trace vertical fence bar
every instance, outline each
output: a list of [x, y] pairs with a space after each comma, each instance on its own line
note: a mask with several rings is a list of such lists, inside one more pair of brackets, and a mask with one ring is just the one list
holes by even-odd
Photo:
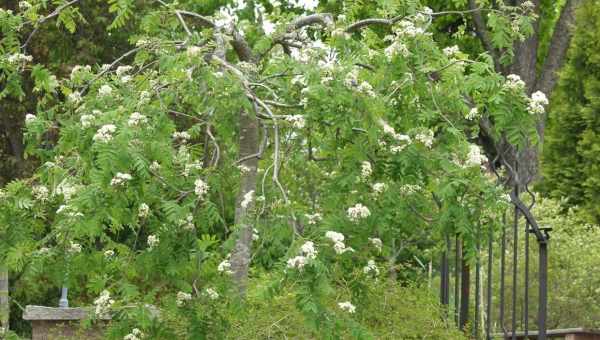
[[476, 257], [475, 286], [475, 304], [474, 329], [474, 335], [477, 340], [479, 337], [479, 328], [480, 306], [481, 301], [480, 294], [480, 285], [481, 281], [480, 274], [481, 276], [480, 249], [481, 245], [480, 238], [481, 237], [480, 232], [481, 227], [478, 223], [477, 230], [477, 234], [476, 249], [477, 253]]
[[465, 330], [466, 326], [469, 321], [469, 315], [470, 293], [470, 265], [467, 257], [464, 251], [464, 246], [462, 246], [463, 250], [461, 260], [462, 264], [461, 269], [461, 285], [460, 308], [459, 324], [461, 330]]
[[[518, 236], [519, 232], [518, 228], [519, 212], [517, 207], [515, 205], [514, 210], [513, 233], [513, 267], [512, 290], [512, 313], [511, 325], [512, 339], [516, 340], [517, 322], [517, 302], [518, 280], [517, 282], [518, 274]], [[515, 191], [518, 196], [518, 190], [515, 186]]]
[[538, 319], [538, 340], [546, 340], [546, 328], [547, 306], [547, 241], [548, 237], [546, 236], [544, 240], [538, 240], [539, 246], [539, 296]]
[[487, 279], [486, 314], [487, 319], [486, 320], [486, 340], [491, 340], [492, 328], [492, 272], [493, 258], [492, 260], [493, 252], [493, 231], [490, 225], [488, 233], [488, 248]]
[[524, 253], [525, 258], [524, 281], [524, 295], [523, 318], [523, 325], [525, 338], [527, 338], [529, 330], [529, 314], [528, 316], [529, 310], [529, 231], [530, 227], [529, 223], [525, 223], [525, 255]]
[[501, 252], [500, 271], [501, 278], [500, 281], [500, 301], [499, 320], [502, 331], [505, 339], [507, 336], [506, 328], [504, 323], [505, 311], [505, 270], [506, 236], [506, 211], [503, 215], [502, 230]]
[[459, 288], [460, 282], [460, 260], [462, 251], [461, 246], [460, 239], [458, 234], [456, 234], [455, 239], [455, 261], [454, 276], [455, 274], [454, 283], [454, 307], [455, 323], [458, 327], [459, 323], [459, 310], [460, 292]]

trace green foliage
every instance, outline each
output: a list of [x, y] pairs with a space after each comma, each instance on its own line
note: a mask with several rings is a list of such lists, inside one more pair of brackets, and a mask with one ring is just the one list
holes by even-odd
[[600, 194], [600, 181], [598, 175], [599, 148], [600, 142], [597, 135], [600, 127], [597, 115], [599, 108], [597, 99], [600, 92], [599, 82], [600, 64], [596, 51], [596, 44], [600, 39], [599, 30], [600, 8], [596, 3], [585, 3], [580, 8], [571, 48], [568, 55], [568, 60], [561, 73], [561, 77], [555, 94], [547, 129], [543, 160], [543, 170], [544, 178], [541, 189], [551, 197], [565, 198], [564, 203], [566, 207], [579, 206], [587, 213], [591, 221], [600, 222], [600, 208], [595, 204]]

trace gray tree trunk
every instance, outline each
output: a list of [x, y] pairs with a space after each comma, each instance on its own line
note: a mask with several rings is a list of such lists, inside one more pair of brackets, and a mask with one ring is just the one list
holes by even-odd
[[253, 222], [254, 215], [255, 199], [244, 208], [241, 203], [249, 192], [255, 190], [257, 181], [257, 175], [258, 159], [256, 156], [259, 150], [259, 130], [257, 118], [243, 110], [240, 113], [239, 154], [240, 159], [245, 159], [241, 164], [245, 169], [241, 175], [240, 186], [236, 200], [235, 223], [239, 228], [235, 247], [231, 259], [231, 266], [233, 273], [233, 278], [241, 296], [245, 296], [247, 284], [249, 266], [251, 257], [252, 236], [254, 223]]
[[10, 310], [9, 297], [9, 282], [8, 269], [2, 264], [0, 264], [0, 327], [6, 332], [9, 328], [9, 314]]

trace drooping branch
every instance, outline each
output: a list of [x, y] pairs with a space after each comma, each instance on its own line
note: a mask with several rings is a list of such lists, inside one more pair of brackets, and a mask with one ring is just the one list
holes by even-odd
[[301, 17], [292, 22], [288, 27], [287, 30], [288, 33], [293, 31], [298, 30], [306, 26], [311, 26], [309, 25], [317, 24], [326, 27], [333, 23], [333, 17], [331, 13], [321, 13], [319, 14], [315, 14]]
[[567, 0], [559, 19], [555, 27], [547, 56], [536, 85], [536, 89], [548, 94], [550, 94], [555, 86], [558, 78], [557, 73], [564, 61], [570, 42], [572, 35], [572, 26], [575, 21], [575, 13], [582, 0]]

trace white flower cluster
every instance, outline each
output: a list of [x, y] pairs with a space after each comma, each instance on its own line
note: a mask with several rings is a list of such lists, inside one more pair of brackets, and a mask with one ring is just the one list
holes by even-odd
[[183, 143], [187, 143], [191, 137], [189, 133], [185, 131], [179, 132], [177, 131], [172, 134], [172, 138], [176, 141]]
[[142, 218], [146, 218], [148, 217], [150, 213], [150, 209], [148, 205], [145, 203], [141, 203], [138, 209], [138, 217]]
[[42, 202], [47, 201], [49, 197], [49, 191], [47, 187], [42, 185], [38, 185], [40, 186], [34, 186], [32, 189], [32, 193], [34, 198]]
[[118, 67], [115, 72], [118, 77], [120, 77], [131, 71], [133, 68], [132, 66], [128, 65], [124, 65]]
[[506, 77], [507, 79], [504, 85], [504, 88], [511, 90], [522, 90], [525, 86], [526, 85], [524, 81], [523, 82], [519, 75], [511, 74], [510, 74]]
[[130, 174], [126, 173], [117, 172], [117, 174], [111, 180], [110, 185], [113, 186], [121, 186], [125, 185], [125, 183], [133, 179], [133, 178]]
[[93, 125], [95, 120], [95, 116], [92, 114], [83, 114], [80, 118], [80, 122], [83, 128], [87, 128], [92, 126]]
[[56, 188], [56, 193], [60, 195], [62, 194], [63, 196], [65, 201], [69, 201], [78, 191], [80, 187], [79, 185], [72, 184], [71, 182], [66, 179], [64, 179]]
[[177, 294], [176, 302], [179, 307], [183, 306], [185, 303], [186, 302], [191, 300], [192, 299], [192, 295], [191, 294], [180, 291]]
[[28, 125], [36, 121], [37, 119], [37, 117], [35, 115], [31, 114], [26, 114], [25, 117], [25, 121], [26, 125]]
[[111, 95], [113, 90], [111, 86], [105, 84], [100, 87], [98, 91], [99, 96], [103, 97], [107, 97]]
[[74, 91], [68, 95], [68, 101], [75, 103], [75, 104], [80, 102], [82, 100], [81, 93], [77, 91]]
[[387, 188], [387, 184], [385, 183], [376, 183], [372, 185], [372, 188], [375, 195], [379, 195], [383, 193]]
[[[394, 145], [390, 147], [390, 151], [395, 154], [400, 152], [407, 146], [412, 143], [412, 139], [407, 135], [401, 134], [396, 132], [395, 129], [383, 120], [379, 122], [383, 129], [384, 133], [392, 137], [395, 141], [400, 143], [400, 145]], [[381, 143], [383, 147], [387, 144], [383, 141]]]
[[75, 243], [71, 241], [70, 244], [70, 248], [69, 246], [68, 252], [72, 254], [81, 253], [82, 249], [82, 247], [80, 244], [76, 243]]
[[257, 241], [261, 238], [260, 237], [258, 229], [254, 228], [253, 229], [252, 235], [252, 239], [253, 241]]
[[151, 171], [156, 172], [158, 172], [159, 171], [161, 167], [159, 163], [157, 161], [153, 161], [150, 165], [149, 167]]
[[73, 218], [77, 217], [81, 217], [85, 216], [83, 214], [79, 212], [74, 208], [69, 205], [60, 205], [56, 212], [57, 215], [64, 213], [67, 216]]
[[197, 179], [194, 183], [195, 186], [194, 191], [196, 195], [200, 198], [202, 198], [207, 194], [208, 194], [210, 188], [208, 184], [204, 181], [201, 179]]
[[319, 4], [319, 0], [288, 0], [288, 3], [294, 7], [303, 9], [306, 11], [311, 11], [315, 10], [318, 6]]
[[342, 254], [349, 251], [354, 253], [354, 249], [350, 247], [346, 247], [344, 242], [343, 242], [345, 238], [343, 234], [333, 231], [327, 231], [325, 235], [326, 237], [327, 238], [331, 240], [334, 244], [333, 248], [337, 255], [338, 254]]
[[479, 111], [477, 107], [472, 107], [474, 108], [471, 108], [467, 115], [465, 117], [466, 119], [471, 121], [477, 119], [479, 116]]
[[360, 203], [357, 203], [356, 205], [347, 209], [347, 215], [349, 219], [353, 222], [357, 222], [360, 219], [366, 218], [370, 216], [371, 214], [370, 210], [365, 206]]
[[128, 125], [132, 127], [138, 126], [144, 124], [146, 124], [148, 121], [147, 117], [138, 112], [133, 112], [130, 117], [128, 121]]
[[342, 302], [338, 303], [338, 307], [342, 310], [351, 314], [355, 313], [356, 309], [356, 308], [351, 302], [347, 301], [346, 302]]
[[77, 65], [72, 68], [70, 76], [70, 79], [73, 80], [78, 76], [81, 74], [85, 74], [88, 73], [88, 75], [91, 71], [91, 66], [89, 65], [81, 66], [83, 65]]
[[400, 187], [400, 192], [405, 195], [410, 195], [418, 192], [422, 189], [420, 185], [416, 184], [405, 184]]
[[303, 115], [290, 115], [286, 117], [285, 120], [292, 124], [293, 128], [300, 129], [304, 128], [305, 126], [305, 119]]
[[208, 299], [215, 300], [219, 298], [219, 294], [218, 293], [215, 289], [211, 288], [206, 288], [205, 290], [205, 294], [210, 298]]
[[194, 230], [195, 228], [195, 226], [193, 222], [193, 216], [192, 214], [188, 214], [186, 217], [186, 219], [180, 219], [178, 222], [179, 226], [186, 230]]
[[133, 328], [131, 332], [125, 336], [124, 336], [123, 340], [139, 340], [143, 339], [144, 335], [144, 334], [142, 331], [137, 328]]
[[537, 91], [532, 94], [527, 107], [528, 112], [533, 115], [540, 114], [544, 114], [545, 110], [544, 106], [548, 105], [549, 103], [548, 99], [544, 93], [540, 91]]
[[219, 263], [217, 270], [222, 273], [229, 275], [233, 274], [233, 271], [231, 271], [231, 264], [229, 260], [230, 254], [229, 254], [226, 259]]
[[359, 72], [359, 68], [355, 67], [349, 72], [348, 72], [344, 80], [344, 84], [348, 89], [355, 90], [359, 92], [367, 95], [371, 97], [375, 97], [376, 95], [372, 87], [368, 82], [364, 81], [360, 82], [358, 78]]
[[247, 209], [254, 199], [254, 190], [249, 190], [244, 196], [240, 204], [242, 208]]
[[294, 85], [302, 87], [306, 87], [307, 85], [307, 81], [305, 76], [301, 74], [294, 76], [291, 80], [291, 84]]
[[114, 250], [110, 249], [108, 251], [107, 249], [104, 253], [105, 258], [109, 259], [113, 257], [115, 254]]
[[147, 239], [147, 243], [149, 247], [149, 250], [153, 250], [156, 246], [158, 246], [160, 242], [160, 238], [156, 235], [149, 235]]
[[[409, 51], [406, 45], [403, 43], [399, 41], [395, 40], [388, 47], [384, 49], [384, 53], [388, 60], [389, 61], [391, 61], [394, 57], [398, 55], [402, 55], [404, 57], [408, 57], [409, 55]], [[386, 40], [394, 40], [394, 37], [390, 35], [386, 37]]]
[[302, 270], [309, 260], [315, 259], [318, 253], [314, 246], [314, 243], [311, 241], [306, 241], [300, 248], [302, 254], [290, 259], [288, 259], [287, 264], [287, 268], [296, 268]]
[[434, 135], [433, 131], [429, 130], [427, 130], [424, 132], [418, 133], [415, 137], [416, 140], [424, 144], [427, 148], [431, 148], [433, 144], [434, 139]]
[[312, 214], [305, 214], [305, 216], [308, 220], [308, 224], [311, 225], [315, 225], [322, 220], [322, 216], [319, 212]]
[[380, 251], [382, 250], [383, 243], [382, 243], [381, 239], [377, 238], [368, 238], [368, 239], [373, 245], [374, 246]]
[[30, 62], [32, 62], [33, 58], [32, 56], [23, 54], [21, 53], [16, 53], [9, 55], [7, 59], [6, 60], [11, 64], [24, 64]]
[[443, 53], [448, 57], [452, 57], [456, 56], [456, 54], [460, 53], [460, 51], [457, 45], [453, 45], [455, 46], [450, 46], [443, 49]]
[[103, 290], [100, 295], [95, 301], [94, 299], [95, 311], [95, 315], [101, 317], [102, 317], [106, 316], [111, 307], [114, 303], [115, 302], [112, 298], [111, 300], [110, 292], [106, 290]]
[[108, 125], [104, 125], [99, 129], [98, 129], [96, 133], [93, 137], [93, 140], [97, 142], [101, 142], [105, 143], [113, 139], [113, 135], [116, 131], [116, 126], [112, 124], [106, 124]]
[[416, 26], [412, 21], [408, 20], [402, 20], [398, 23], [398, 27], [395, 29], [395, 33], [400, 36], [412, 37], [412, 38], [425, 34], [425, 30], [421, 27]]
[[364, 274], [368, 274], [372, 273], [375, 276], [379, 275], [379, 270], [377, 266], [376, 265], [374, 260], [369, 260], [366, 266], [364, 267], [363, 268], [363, 272]]
[[469, 147], [469, 151], [467, 157], [466, 165], [469, 166], [480, 166], [488, 160], [486, 156], [485, 155], [481, 153], [481, 150], [479, 146], [472, 144]]
[[372, 166], [370, 162], [368, 161], [363, 161], [361, 165], [361, 177], [364, 181], [365, 180], [372, 175]]

